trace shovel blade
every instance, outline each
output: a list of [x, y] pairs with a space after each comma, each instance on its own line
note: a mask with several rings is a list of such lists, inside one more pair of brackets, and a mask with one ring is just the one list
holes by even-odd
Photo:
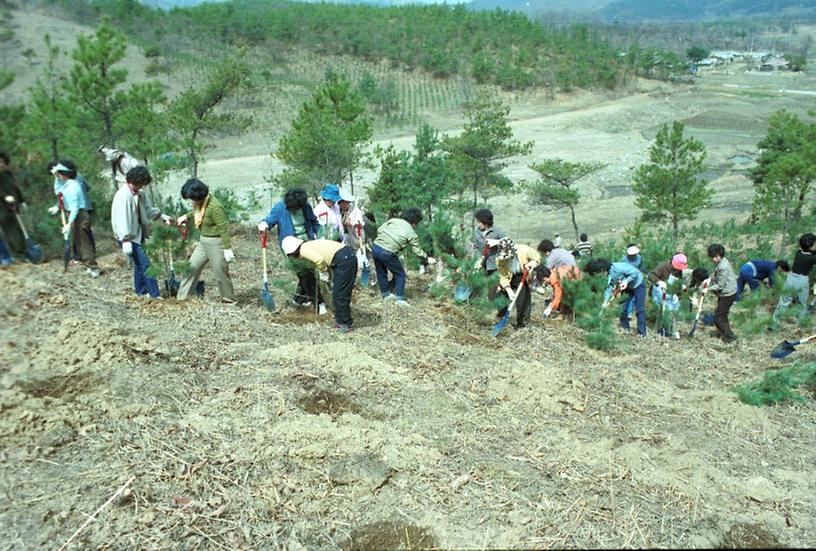
[[771, 357], [777, 359], [782, 359], [786, 357], [795, 351], [795, 347], [798, 341], [792, 343], [788, 341], [784, 341], [784, 342], [777, 345], [771, 353]]
[[264, 304], [267, 310], [271, 312], [274, 312], [276, 308], [274, 300], [272, 295], [269, 289], [268, 282], [264, 282], [264, 284], [261, 293], [261, 297]]
[[464, 302], [468, 300], [472, 292], [472, 290], [468, 284], [464, 281], [460, 280], [457, 284], [454, 290], [455, 300], [458, 302]]
[[367, 264], [361, 271], [360, 280], [361, 284], [363, 288], [367, 288], [370, 282], [370, 270]]
[[507, 325], [509, 321], [510, 317], [510, 312], [509, 309], [498, 323], [497, 322], [491, 332], [491, 334], [495, 339], [498, 335]]
[[25, 255], [27, 259], [31, 262], [35, 264], [41, 263], [44, 258], [44, 254], [40, 246], [29, 240], [26, 243], [26, 248]]

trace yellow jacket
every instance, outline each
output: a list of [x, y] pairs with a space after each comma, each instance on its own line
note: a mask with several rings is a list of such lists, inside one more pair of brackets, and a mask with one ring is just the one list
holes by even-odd
[[[501, 287], [506, 287], [510, 285], [513, 274], [523, 270], [523, 266], [532, 261], [540, 263], [541, 257], [537, 250], [523, 244], [516, 244], [516, 249], [517, 253], [515, 259], [497, 260], [497, 267], [500, 278], [499, 283]], [[518, 260], [518, 266], [514, 266], [514, 260]]]
[[304, 241], [300, 247], [300, 258], [310, 261], [322, 272], [328, 270], [336, 253], [345, 246], [341, 243], [325, 239], [316, 239], [318, 240]]

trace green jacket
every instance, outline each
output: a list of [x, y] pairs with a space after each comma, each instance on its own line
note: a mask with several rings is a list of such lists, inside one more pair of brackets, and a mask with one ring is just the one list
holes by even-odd
[[[209, 195], [209, 198], [201, 225], [199, 229], [202, 236], [207, 237], [221, 237], [223, 249], [231, 249], [231, 243], [228, 219], [225, 211], [223, 207], [213, 195]], [[194, 210], [186, 214], [190, 223], [194, 223]]]
[[374, 244], [398, 256], [403, 249], [410, 248], [414, 254], [422, 259], [427, 257], [426, 253], [422, 250], [419, 244], [419, 239], [413, 227], [406, 221], [400, 218], [392, 218], [379, 227]]

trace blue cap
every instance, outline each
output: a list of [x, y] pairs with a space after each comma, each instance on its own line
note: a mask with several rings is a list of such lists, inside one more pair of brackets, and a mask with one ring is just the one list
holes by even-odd
[[334, 184], [326, 184], [320, 194], [321, 198], [332, 201], [337, 202], [340, 200], [340, 191], [338, 186]]

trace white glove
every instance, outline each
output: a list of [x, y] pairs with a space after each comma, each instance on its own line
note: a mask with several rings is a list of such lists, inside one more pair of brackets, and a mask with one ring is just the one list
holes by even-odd
[[692, 307], [695, 308], [697, 307], [699, 303], [699, 299], [695, 296], [692, 296], [690, 300]]
[[233, 262], [235, 260], [235, 256], [232, 250], [233, 249], [226, 249], [223, 251], [224, 257], [226, 262], [229, 263]]
[[815, 295], [816, 295], [816, 284], [814, 284], [812, 290]]
[[509, 287], [508, 286], [505, 290], [509, 299], [512, 303], [513, 300], [515, 300], [515, 292]]
[[48, 213], [52, 215], [55, 215], [59, 213], [59, 208], [58, 204], [48, 208]]
[[487, 241], [486, 239], [486, 243], [490, 248], [494, 247], [498, 245], [500, 241], [499, 239], [488, 239]]
[[173, 218], [170, 216], [166, 214], [162, 214], [161, 213], [160, 218], [164, 224], [169, 225], [173, 224]]
[[71, 225], [69, 224], [65, 224], [62, 228], [62, 234], [67, 237], [70, 233], [71, 229]]
[[434, 266], [437, 262], [437, 260], [433, 257], [429, 257], [431, 256], [427, 257], [427, 265], [430, 266]]
[[621, 291], [625, 291], [626, 290], [628, 286], [628, 282], [624, 280], [623, 280], [619, 282], [619, 288]]
[[665, 281], [659, 280], [656, 284], [656, 286], [663, 290], [667, 289], [667, 284]]
[[176, 224], [180, 226], [186, 224], [188, 220], [188, 218], [186, 214], [184, 214], [176, 220]]
[[320, 280], [326, 283], [330, 282], [329, 281], [329, 272], [327, 271], [320, 271], [319, 274]]
[[358, 269], [364, 270], [368, 263], [368, 261], [363, 251], [359, 249], [356, 253], [356, 256], [358, 265]]
[[123, 241], [122, 244], [122, 249], [123, 253], [127, 256], [131, 256], [133, 253], [133, 247], [131, 242], [129, 241]]
[[257, 226], [257, 227], [259, 231], [264, 232], [268, 231], [269, 227], [266, 221], [261, 221]]
[[14, 204], [16, 202], [15, 198], [11, 195], [8, 195], [4, 198], [6, 202], [10, 204]]
[[421, 275], [426, 273], [426, 270], [425, 265], [420, 264], [419, 269], [419, 274]]
[[538, 266], [538, 262], [533, 260], [533, 261], [528, 262], [525, 266], [525, 268], [528, 272], [532, 272]]
[[545, 309], [543, 314], [545, 318], [548, 318], [550, 315], [552, 311], [551, 307], [549, 306], [548, 305]]

